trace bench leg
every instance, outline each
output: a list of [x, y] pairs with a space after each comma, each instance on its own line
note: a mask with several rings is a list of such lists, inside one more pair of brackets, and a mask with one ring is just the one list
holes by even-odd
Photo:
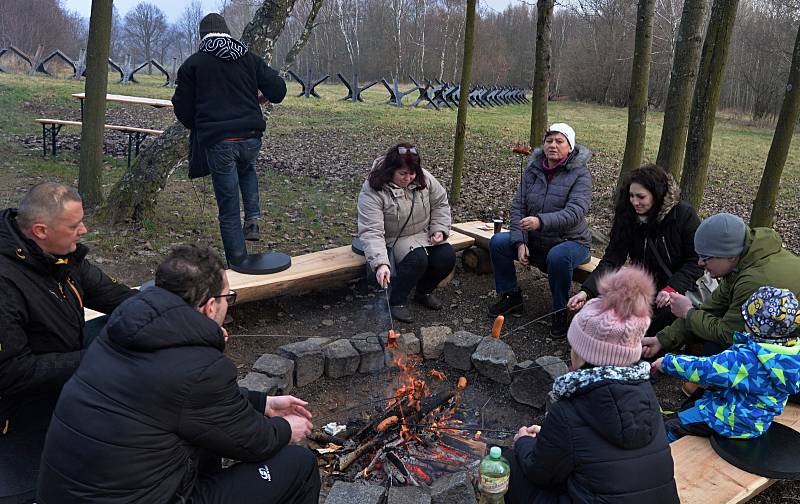
[[55, 157], [56, 155], [56, 139], [57, 135], [60, 131], [62, 125], [57, 125], [53, 124], [50, 128], [51, 136], [51, 140], [52, 156]]
[[43, 153], [43, 157], [46, 157], [47, 151], [47, 126], [44, 124], [42, 124], [42, 137]]

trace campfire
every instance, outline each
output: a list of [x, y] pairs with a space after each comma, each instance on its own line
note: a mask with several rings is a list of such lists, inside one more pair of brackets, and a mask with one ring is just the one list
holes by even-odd
[[470, 432], [456, 416], [461, 406], [461, 393], [467, 386], [467, 378], [460, 377], [455, 388], [443, 387], [448, 378], [442, 371], [432, 370], [425, 375], [421, 372], [418, 357], [398, 351], [394, 331], [390, 331], [387, 340], [387, 348], [392, 356], [392, 365], [400, 370], [399, 383], [393, 384], [389, 391], [390, 396], [380, 413], [373, 416], [359, 429], [349, 429], [342, 435], [315, 433], [311, 438], [324, 461], [326, 470], [335, 477], [385, 482], [391, 485], [429, 485], [445, 473], [456, 472], [477, 464], [485, 453], [486, 445], [480, 439], [481, 431]]

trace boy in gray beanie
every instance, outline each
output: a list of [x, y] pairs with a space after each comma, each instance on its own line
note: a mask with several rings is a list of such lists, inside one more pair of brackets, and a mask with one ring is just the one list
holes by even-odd
[[719, 286], [708, 300], [695, 307], [687, 297], [676, 293], [671, 293], [670, 306], [677, 320], [654, 337], [645, 337], [643, 343], [643, 357], [654, 357], [663, 350], [670, 351], [678, 349], [688, 342], [714, 343], [717, 350], [731, 346], [734, 332], [744, 331], [744, 321], [742, 317], [740, 307], [760, 286], [770, 285], [800, 294], [800, 258], [783, 248], [780, 236], [772, 228], [749, 228], [740, 217], [727, 213], [721, 213], [712, 216], [703, 221], [696, 231], [694, 241], [699, 265], [719, 280]]

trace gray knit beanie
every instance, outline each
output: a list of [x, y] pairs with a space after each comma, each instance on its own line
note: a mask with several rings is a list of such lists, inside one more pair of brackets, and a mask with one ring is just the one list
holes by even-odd
[[701, 256], [726, 258], [740, 256], [744, 249], [747, 227], [743, 220], [738, 216], [728, 213], [718, 213], [702, 221], [695, 233], [694, 242], [696, 253]]
[[201, 20], [199, 27], [200, 36], [203, 37], [210, 33], [223, 33], [230, 34], [230, 31], [223, 16], [217, 13], [210, 13]]

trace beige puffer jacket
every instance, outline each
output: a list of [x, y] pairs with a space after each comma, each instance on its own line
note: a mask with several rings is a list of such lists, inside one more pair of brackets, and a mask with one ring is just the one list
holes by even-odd
[[[409, 252], [420, 247], [431, 246], [430, 237], [433, 233], [441, 231], [446, 239], [449, 234], [451, 223], [451, 213], [446, 191], [443, 187], [428, 171], [423, 169], [428, 186], [421, 190], [414, 181], [405, 190], [390, 182], [377, 192], [369, 186], [368, 180], [364, 182], [358, 200], [358, 234], [363, 246], [367, 261], [374, 270], [382, 264], [389, 265], [387, 248], [397, 240], [394, 250], [396, 264], [400, 263]], [[413, 197], [416, 192], [416, 201], [414, 205], [413, 213], [398, 240], [398, 235], [411, 210]], [[373, 164], [373, 169], [380, 159]]]

